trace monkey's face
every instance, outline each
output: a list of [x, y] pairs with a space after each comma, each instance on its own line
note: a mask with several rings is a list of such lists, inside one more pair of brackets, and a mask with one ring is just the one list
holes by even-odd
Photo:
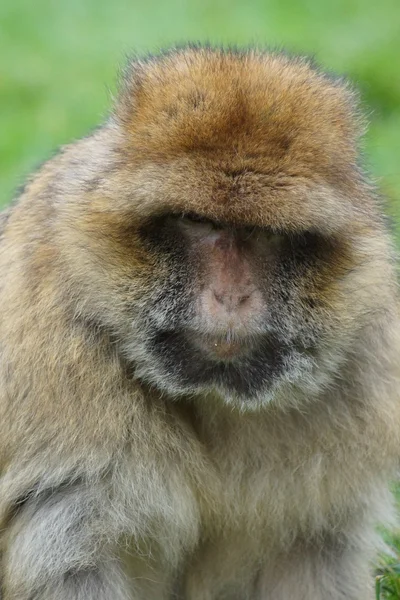
[[[215, 394], [240, 407], [256, 407], [273, 399], [299, 398], [299, 387], [309, 398], [331, 382], [357, 333], [364, 315], [376, 309], [385, 286], [386, 252], [384, 235], [373, 203], [368, 201], [357, 164], [358, 121], [353, 115], [353, 96], [346, 88], [313, 70], [308, 64], [280, 57], [195, 50], [136, 66], [128, 79], [114, 120], [104, 132], [106, 144], [113, 143], [107, 164], [90, 183], [90, 203], [80, 203], [80, 209], [92, 211], [87, 220], [90, 235], [101, 235], [108, 243], [101, 268], [110, 278], [108, 287], [95, 281], [90, 289], [98, 291], [102, 318], [110, 310], [109, 324], [118, 329], [118, 339], [137, 377], [171, 395]], [[96, 261], [101, 248], [97, 239], [95, 250]], [[98, 213], [101, 225], [92, 223]]]
[[331, 348], [321, 355], [321, 347], [327, 344], [331, 325], [324, 306], [318, 307], [322, 289], [330, 278], [338, 273], [338, 249], [332, 241], [310, 232], [290, 233], [257, 226], [239, 226], [211, 220], [194, 213], [176, 215], [168, 214], [150, 219], [140, 230], [141, 241], [147, 253], [153, 256], [153, 278], [147, 282], [146, 300], [134, 320], [134, 333], [126, 351], [134, 363], [137, 376], [171, 394], [204, 394], [216, 392], [226, 401], [243, 407], [256, 407], [271, 400], [283, 387], [302, 387], [309, 393], [324, 383], [327, 373], [337, 359]]

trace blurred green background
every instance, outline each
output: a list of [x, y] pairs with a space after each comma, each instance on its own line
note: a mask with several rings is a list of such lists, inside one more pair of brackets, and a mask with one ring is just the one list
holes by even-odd
[[[188, 40], [284, 47], [292, 51], [313, 55], [325, 67], [349, 77], [361, 90], [363, 101], [370, 118], [371, 125], [365, 140], [365, 160], [383, 193], [389, 198], [389, 210], [397, 223], [395, 230], [400, 241], [400, 0], [176, 0], [0, 0], [0, 205], [7, 203], [29, 172], [53, 153], [57, 146], [85, 134], [103, 119], [107, 112], [116, 83], [118, 66], [124, 63], [128, 54], [151, 51]], [[400, 570], [396, 564], [400, 546], [400, 537], [390, 535], [394, 555], [383, 569], [382, 598], [400, 598]]]

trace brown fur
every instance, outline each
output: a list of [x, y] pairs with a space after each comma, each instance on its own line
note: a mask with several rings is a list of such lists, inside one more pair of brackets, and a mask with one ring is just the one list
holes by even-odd
[[[364, 600], [371, 597], [372, 579], [369, 571], [378, 540], [374, 524], [391, 519], [391, 498], [386, 485], [394, 473], [399, 451], [399, 328], [392, 248], [384, 227], [379, 203], [358, 165], [357, 139], [362, 128], [354, 94], [344, 83], [321, 74], [305, 60], [255, 51], [241, 52], [189, 48], [132, 64], [126, 73], [122, 92], [111, 119], [91, 136], [65, 148], [34, 177], [2, 223], [0, 263], [1, 282], [0, 459], [1, 584], [3, 600], [106, 600], [183, 598], [193, 600], [251, 599], [298, 600]], [[323, 386], [307, 380], [301, 388], [286, 386], [266, 405], [250, 411], [227, 406], [217, 394], [176, 397], [136, 376], [127, 340], [132, 314], [164, 276], [168, 267], [143, 245], [140, 227], [164, 212], [197, 214], [235, 226], [255, 226], [293, 233], [311, 231], [331, 240], [318, 271], [299, 277], [288, 318], [307, 294], [311, 307], [304, 313], [324, 330], [320, 369], [327, 378]]]

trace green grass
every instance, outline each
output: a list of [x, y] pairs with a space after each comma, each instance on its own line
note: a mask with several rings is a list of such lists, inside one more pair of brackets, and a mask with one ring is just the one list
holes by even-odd
[[[400, 530], [395, 531], [383, 531], [382, 533], [388, 548], [388, 552], [380, 556], [377, 567], [376, 574], [376, 600], [400, 600]], [[394, 486], [394, 491], [397, 502], [397, 507], [400, 512], [400, 484], [398, 481]]]
[[[1, 0], [0, 8], [0, 206], [10, 201], [16, 188], [33, 168], [52, 154], [58, 146], [84, 134], [101, 121], [107, 112], [115, 85], [117, 69], [128, 53], [150, 51], [189, 40], [276, 46], [311, 55], [328, 68], [349, 76], [359, 87], [372, 124], [365, 140], [365, 159], [382, 191], [389, 200], [389, 210], [396, 224], [395, 231], [400, 243], [400, 0], [241, 0], [33, 0]], [[400, 599], [400, 578], [393, 563], [400, 562], [400, 535], [389, 536], [396, 558], [387, 559], [381, 583], [382, 598]]]

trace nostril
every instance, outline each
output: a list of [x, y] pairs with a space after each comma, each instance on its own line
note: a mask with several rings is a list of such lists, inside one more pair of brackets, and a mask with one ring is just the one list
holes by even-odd
[[250, 298], [252, 294], [248, 293], [241, 295], [233, 294], [229, 294], [222, 292], [218, 292], [215, 290], [213, 290], [213, 295], [218, 304], [225, 306], [226, 308], [233, 309], [244, 305]]
[[240, 306], [246, 303], [249, 298], [250, 298], [250, 294], [248, 294], [241, 297], [240, 297], [238, 302], [239, 306]]

